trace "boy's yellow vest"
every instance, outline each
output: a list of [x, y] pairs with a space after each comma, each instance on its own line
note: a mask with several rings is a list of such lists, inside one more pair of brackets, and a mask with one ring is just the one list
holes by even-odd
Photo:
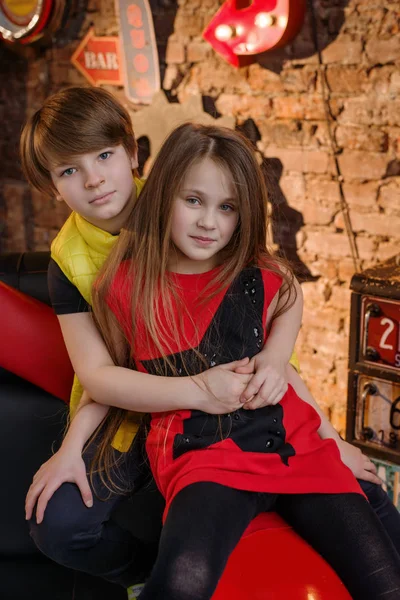
[[[93, 283], [99, 271], [117, 240], [119, 235], [113, 235], [91, 224], [76, 212], [72, 212], [51, 245], [51, 256], [72, 284], [76, 287], [87, 302], [91, 305], [91, 291]], [[129, 418], [122, 424], [113, 440], [113, 447], [122, 452], [127, 452], [138, 429], [137, 419], [133, 414], [131, 419]], [[75, 413], [83, 392], [83, 389], [75, 374], [70, 401], [70, 414], [72, 419]], [[144, 184], [141, 180], [135, 178], [136, 189], [139, 194]]]

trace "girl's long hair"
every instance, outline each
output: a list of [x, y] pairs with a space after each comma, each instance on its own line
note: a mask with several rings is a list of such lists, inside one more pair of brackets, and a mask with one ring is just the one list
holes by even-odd
[[[263, 175], [250, 142], [238, 132], [225, 128], [187, 123], [174, 130], [165, 141], [154, 163], [145, 185], [116, 244], [98, 276], [92, 292], [95, 319], [116, 365], [134, 368], [131, 358], [135, 336], [135, 323], [139, 313], [147, 333], [147, 341], [158, 349], [158, 356], [165, 357], [171, 340], [165, 332], [165, 324], [159, 314], [160, 304], [167, 313], [168, 331], [178, 331], [171, 306], [176, 294], [170, 278], [166, 276], [169, 258], [174, 251], [170, 236], [173, 203], [191, 166], [206, 158], [212, 160], [230, 174], [236, 194], [238, 223], [230, 241], [221, 254], [221, 266], [205, 293], [208, 298], [230, 284], [246, 266], [258, 265], [280, 275], [284, 281], [279, 293], [286, 299], [279, 312], [287, 311], [296, 299], [292, 272], [287, 264], [270, 252], [267, 245], [267, 207], [268, 195]], [[116, 272], [125, 260], [127, 281], [129, 286], [128, 294], [131, 310], [124, 323], [118, 322], [108, 305], [107, 301]], [[96, 460], [97, 468], [105, 470], [107, 477], [111, 472], [111, 442], [126, 412], [115, 408], [110, 410], [104, 428]], [[160, 360], [159, 375], [165, 374], [165, 362]], [[175, 365], [168, 365], [173, 371]], [[127, 326], [131, 332], [127, 336]]]

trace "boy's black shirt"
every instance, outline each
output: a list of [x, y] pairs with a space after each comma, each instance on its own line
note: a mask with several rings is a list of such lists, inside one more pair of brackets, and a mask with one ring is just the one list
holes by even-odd
[[70, 314], [84, 312], [91, 310], [90, 306], [73, 283], [71, 283], [64, 273], [54, 260], [50, 259], [48, 270], [48, 285], [50, 297], [54, 311], [57, 315]]

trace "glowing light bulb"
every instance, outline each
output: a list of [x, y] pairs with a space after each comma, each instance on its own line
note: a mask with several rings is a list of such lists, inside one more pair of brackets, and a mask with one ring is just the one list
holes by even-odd
[[241, 24], [237, 25], [236, 30], [236, 34], [237, 36], [241, 36], [244, 32], [244, 28], [243, 25], [239, 25]]
[[272, 15], [269, 13], [258, 13], [255, 18], [255, 25], [260, 28], [264, 28], [269, 27], [275, 24], [276, 18]]
[[281, 14], [278, 18], [277, 22], [278, 26], [282, 28], [286, 28], [288, 22], [288, 18], [286, 16], [282, 15]]
[[215, 33], [215, 37], [220, 41], [226, 41], [230, 39], [234, 36], [235, 32], [235, 31], [230, 25], [222, 24], [216, 28]]

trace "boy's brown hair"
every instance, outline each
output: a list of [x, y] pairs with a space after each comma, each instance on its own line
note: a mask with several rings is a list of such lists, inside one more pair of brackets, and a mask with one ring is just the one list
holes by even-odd
[[28, 181], [41, 192], [50, 195], [55, 191], [50, 172], [53, 165], [68, 162], [73, 156], [101, 150], [108, 146], [122, 145], [131, 157], [138, 149], [128, 112], [112, 94], [101, 88], [70, 87], [49, 97], [41, 108], [30, 117], [23, 129], [20, 142], [20, 152], [23, 171]]

